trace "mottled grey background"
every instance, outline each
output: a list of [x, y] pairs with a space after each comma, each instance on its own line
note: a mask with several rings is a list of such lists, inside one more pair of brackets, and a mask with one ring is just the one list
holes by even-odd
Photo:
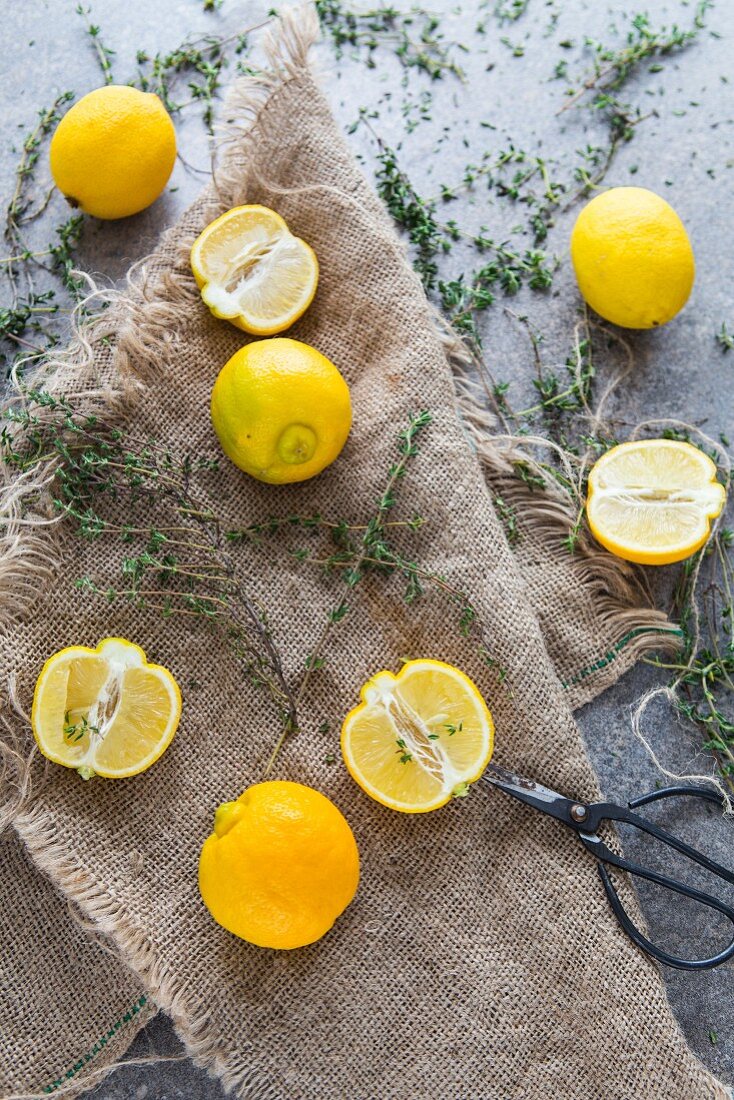
[[[734, 250], [731, 208], [732, 166], [734, 3], [718, 0], [694, 46], [665, 60], [662, 72], [646, 63], [622, 96], [655, 113], [618, 154], [606, 183], [647, 185], [672, 201], [690, 231], [697, 260], [697, 281], [686, 311], [665, 329], [631, 336], [636, 366], [614, 407], [619, 436], [645, 417], [674, 416], [695, 423], [716, 438], [721, 431], [734, 437], [734, 352], [724, 356], [713, 337], [724, 321], [734, 330], [731, 284]], [[585, 35], [619, 44], [635, 8], [592, 0], [529, 0], [527, 13], [515, 23], [500, 26], [493, 2], [466, 1], [441, 16], [444, 35], [469, 47], [455, 55], [468, 74], [464, 83], [450, 77], [436, 83], [412, 70], [408, 79], [394, 56], [380, 50], [373, 70], [347, 56], [338, 61], [328, 45], [318, 48], [323, 80], [334, 110], [347, 128], [363, 106], [378, 113], [371, 125], [390, 145], [401, 146], [401, 161], [425, 196], [438, 194], [441, 183], [458, 184], [466, 164], [478, 162], [484, 150], [514, 144], [564, 163], [587, 141], [599, 141], [603, 132], [586, 112], [570, 111], [558, 117], [565, 85], [552, 77], [556, 62], [565, 57], [572, 73], [583, 70]], [[4, 7], [4, 78], [0, 87], [4, 140], [0, 169], [0, 195], [10, 196], [18, 142], [33, 125], [38, 110], [67, 88], [80, 96], [102, 81], [74, 0], [29, 0]], [[550, 295], [522, 293], [510, 302], [499, 301], [482, 322], [487, 361], [497, 378], [512, 381], [510, 395], [516, 409], [533, 404], [533, 364], [527, 335], [502, 306], [528, 316], [544, 335], [542, 353], [546, 364], [564, 364], [579, 304], [566, 254], [574, 211], [560, 215], [546, 246], [562, 260]], [[101, 26], [103, 40], [115, 50], [114, 77], [121, 84], [134, 77], [136, 51], [170, 50], [189, 35], [228, 34], [258, 23], [268, 12], [265, 4], [226, 0], [217, 12], [205, 12], [202, 0], [93, 0], [92, 20]], [[209, 167], [208, 140], [195, 103], [178, 116], [179, 145], [188, 167], [179, 162], [166, 194], [148, 211], [119, 223], [87, 222], [79, 263], [105, 281], [119, 280], [131, 262], [146, 253], [198, 189]], [[654, 786], [660, 775], [632, 734], [628, 713], [636, 698], [663, 674], [642, 664], [579, 716], [588, 746], [607, 796], [622, 800]], [[734, 1081], [734, 1003], [731, 967], [701, 974], [664, 971], [671, 1003], [692, 1048], [724, 1081]], [[169, 1022], [161, 1015], [138, 1037], [132, 1053], [173, 1055], [174, 1061], [119, 1070], [91, 1094], [98, 1100], [219, 1098], [221, 1088], [184, 1058]], [[679, 901], [645, 895], [643, 901], [653, 934], [685, 953], [687, 942], [712, 947], [706, 922]], [[647, 727], [659, 754], [672, 769], [705, 771], [711, 768], [695, 736], [662, 707], [649, 713]], [[528, 246], [512, 233], [525, 216], [479, 187], [448, 206], [446, 214], [470, 229], [486, 223], [492, 234]], [[714, 814], [687, 806], [674, 810], [651, 810], [657, 819], [731, 864], [732, 830]], [[652, 1], [644, 5], [654, 23], [691, 25], [695, 5]], [[362, 127], [348, 139], [371, 175], [375, 147]], [[43, 241], [67, 213], [57, 196], [38, 234]], [[456, 274], [471, 261], [460, 249], [447, 260], [446, 271]], [[670, 583], [666, 570], [653, 579], [662, 602]], [[601, 375], [607, 369], [603, 352], [596, 357]], [[406, 120], [419, 122], [406, 137]]]

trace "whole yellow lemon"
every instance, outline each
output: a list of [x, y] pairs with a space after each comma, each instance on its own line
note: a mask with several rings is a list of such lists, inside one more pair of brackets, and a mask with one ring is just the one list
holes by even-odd
[[118, 219], [137, 213], [152, 204], [162, 192], [171, 174], [176, 159], [176, 138], [173, 124], [161, 101], [156, 95], [125, 86], [107, 85], [89, 93], [71, 107], [54, 132], [50, 147], [50, 165], [54, 181], [72, 206], [100, 219]]
[[305, 480], [318, 474], [338, 456], [346, 441], [351, 425], [351, 402], [348, 386], [336, 366], [313, 347], [290, 338], [272, 338], [249, 344], [237, 351], [222, 369], [215, 383], [211, 398], [212, 423], [224, 452], [238, 467], [259, 480], [273, 484], [281, 484]]
[[295, 782], [269, 781], [251, 786], [235, 801], [222, 804], [216, 811], [213, 834], [204, 842], [199, 862], [199, 888], [203, 901], [216, 922], [240, 938], [261, 947], [291, 949], [311, 944], [323, 936], [353, 899], [359, 882], [359, 854], [351, 828], [337, 807], [320, 792]]
[[694, 256], [684, 225], [672, 207], [654, 192], [639, 187], [617, 187], [602, 193], [590, 201], [579, 214], [571, 235], [571, 255], [580, 291], [588, 304], [606, 320], [626, 328], [647, 329], [665, 324], [683, 308], [691, 292], [695, 274]]

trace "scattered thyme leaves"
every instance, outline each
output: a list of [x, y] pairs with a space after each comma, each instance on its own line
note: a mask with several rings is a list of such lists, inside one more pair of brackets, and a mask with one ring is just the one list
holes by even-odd
[[722, 323], [720, 330], [715, 335], [716, 341], [724, 353], [726, 353], [734, 348], [734, 334], [727, 329], [726, 323]]
[[[176, 456], [154, 441], [126, 434], [96, 416], [86, 415], [65, 397], [30, 388], [23, 401], [9, 405], [4, 414], [6, 423], [0, 439], [0, 455], [18, 473], [46, 460], [54, 474], [53, 503], [58, 512], [74, 525], [80, 537], [90, 540], [105, 538], [121, 545], [118, 583], [102, 585], [91, 575], [77, 579], [78, 590], [114, 603], [122, 601], [159, 611], [165, 618], [174, 615], [198, 618], [222, 635], [252, 683], [268, 690], [286, 730], [297, 727], [296, 708], [266, 614], [260, 604], [250, 597], [236, 576], [232, 560], [226, 552], [226, 538], [214, 513], [196, 499], [191, 483], [197, 474], [219, 468], [216, 460]], [[108, 506], [125, 499], [128, 519], [122, 525]]]
[[527, 11], [529, 4], [529, 0], [497, 0], [494, 6], [494, 14], [500, 23], [515, 22]]
[[[201, 104], [203, 121], [208, 130], [212, 130], [216, 97], [226, 68], [230, 63], [227, 47], [231, 46], [235, 55], [242, 55], [248, 48], [247, 36], [255, 27], [245, 32], [228, 37], [208, 35], [193, 40], [189, 39], [167, 53], [150, 54], [140, 49], [137, 54], [138, 74], [136, 83], [143, 91], [157, 94], [170, 114], [175, 114], [193, 104]], [[186, 97], [178, 98], [183, 91]]]
[[447, 73], [463, 79], [463, 71], [452, 56], [451, 46], [447, 45], [440, 29], [440, 20], [438, 16], [419, 8], [413, 7], [404, 12], [390, 5], [368, 10], [353, 9], [338, 0], [316, 0], [315, 5], [321, 26], [332, 42], [338, 57], [347, 49], [364, 61], [368, 68], [375, 68], [374, 52], [381, 48], [387, 48], [395, 55], [406, 70], [416, 69], [425, 73], [434, 80], [440, 79]]
[[99, 727], [93, 724], [88, 721], [88, 716], [83, 715], [79, 721], [75, 723], [71, 722], [70, 717], [70, 712], [66, 711], [64, 717], [63, 732], [65, 739], [71, 743], [78, 743], [85, 735], [94, 734], [99, 734]]
[[[576, 177], [582, 186], [573, 199], [585, 196], [603, 180], [620, 145], [631, 140], [638, 125], [657, 111], [643, 113], [641, 109], [620, 98], [621, 91], [651, 59], [668, 57], [680, 52], [696, 41], [705, 24], [705, 14], [711, 6], [710, 0], [702, 0], [697, 4], [691, 26], [685, 30], [676, 24], [654, 28], [647, 13], [638, 13], [631, 17], [624, 45], [616, 47], [587, 36], [583, 42], [592, 55], [592, 71], [580, 79], [580, 87], [568, 86], [567, 101], [559, 113], [582, 103], [599, 119], [604, 120], [608, 133], [608, 145], [601, 147], [588, 146], [582, 153], [582, 161], [576, 169]], [[648, 66], [648, 71], [658, 71], [655, 66]]]
[[413, 756], [407, 749], [406, 743], [402, 738], [397, 738], [396, 743], [398, 747], [396, 752], [400, 757], [400, 764], [407, 764], [413, 760]]

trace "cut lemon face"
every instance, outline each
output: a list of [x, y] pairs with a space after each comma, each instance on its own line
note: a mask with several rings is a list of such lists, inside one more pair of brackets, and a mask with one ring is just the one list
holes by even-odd
[[632, 562], [661, 565], [677, 562], [690, 556], [706, 542], [710, 532], [711, 520], [720, 514], [725, 502], [725, 489], [716, 479], [716, 466], [710, 458], [691, 444], [674, 440], [655, 439], [630, 442], [614, 447], [597, 461], [589, 476], [586, 508], [589, 527], [596, 540], [615, 555]]
[[480, 777], [492, 755], [494, 730], [492, 717], [476, 685], [459, 669], [436, 660], [415, 660], [406, 663], [397, 676], [385, 670], [378, 673], [361, 688], [362, 703], [350, 712], [344, 720], [341, 740], [342, 752], [348, 771], [365, 792], [383, 805], [402, 812], [419, 813], [436, 809], [446, 804], [452, 797], [466, 794], [468, 785]]
[[284, 331], [302, 315], [311, 303], [317, 289], [319, 270], [315, 254], [307, 243], [291, 234], [284, 220], [273, 211], [258, 204], [232, 208], [211, 223], [196, 240], [191, 250], [191, 267], [205, 303], [216, 317], [227, 320], [246, 332], [256, 335], [272, 335]]
[[178, 725], [181, 711], [181, 696], [175, 680], [165, 668], [147, 663], [142, 648], [120, 638], [107, 638], [94, 649], [79, 646], [63, 649], [46, 661], [36, 684], [32, 710], [32, 728], [41, 752], [52, 761], [77, 770], [84, 779], [97, 775], [110, 778], [124, 778], [143, 772], [158, 759], [170, 743]]

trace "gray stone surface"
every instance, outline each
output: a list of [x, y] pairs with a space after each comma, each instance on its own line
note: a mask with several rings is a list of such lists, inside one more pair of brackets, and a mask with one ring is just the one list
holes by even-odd
[[[618, 432], [645, 417], [674, 416], [702, 425], [713, 436], [734, 431], [732, 399], [734, 352], [725, 357], [713, 336], [724, 320], [734, 329], [730, 289], [734, 235], [731, 219], [733, 95], [731, 57], [734, 4], [719, 0], [698, 43], [665, 61], [663, 72], [645, 64], [628, 97], [656, 113], [620, 151], [606, 180], [610, 184], [638, 183], [664, 194], [676, 207], [691, 233], [698, 264], [697, 282], [687, 310], [667, 329], [630, 336], [636, 365], [615, 403]], [[572, 73], [582, 65], [582, 41], [586, 34], [614, 41], [612, 27], [624, 34], [631, 13], [625, 4], [574, 0], [529, 0], [528, 11], [517, 23], [499, 26], [493, 4], [466, 0], [444, 16], [444, 32], [471, 48], [458, 56], [468, 75], [465, 84], [450, 78], [434, 83], [413, 71], [408, 79], [393, 56], [378, 54], [374, 70], [320, 48], [324, 82], [333, 106], [345, 126], [356, 119], [360, 106], [379, 112], [373, 127], [392, 145], [403, 141], [402, 160], [424, 194], [437, 194], [441, 183], [457, 184], [468, 161], [476, 163], [484, 149], [514, 143], [565, 163], [584, 142], [598, 140], [602, 132], [584, 112], [555, 113], [563, 101], [563, 85], [552, 78], [555, 62], [565, 55]], [[80, 95], [101, 83], [94, 57], [72, 0], [31, 0], [5, 8], [4, 78], [0, 92], [6, 139], [0, 165], [0, 193], [9, 194], [16, 155], [12, 142], [29, 130], [39, 109], [66, 87]], [[531, 405], [533, 363], [527, 335], [502, 306], [527, 314], [544, 335], [544, 361], [564, 364], [579, 306], [565, 250], [574, 213], [560, 215], [547, 244], [563, 261], [549, 296], [522, 293], [510, 303], [498, 302], [482, 323], [487, 361], [497, 377], [511, 381], [514, 407]], [[171, 49], [187, 35], [235, 32], [260, 21], [267, 6], [229, 0], [211, 14], [196, 0], [94, 0], [93, 18], [115, 52], [115, 76], [121, 83], [134, 76], [136, 50]], [[120, 279], [130, 262], [144, 254], [200, 187], [210, 159], [197, 105], [185, 109], [179, 122], [179, 143], [189, 167], [179, 162], [167, 194], [143, 215], [118, 223], [88, 223], [80, 256], [81, 264], [107, 282]], [[629, 706], [662, 674], [642, 664], [579, 716], [602, 786], [610, 798], [625, 799], [654, 786], [660, 775], [630, 731]], [[692, 1048], [723, 1079], [734, 1080], [734, 1003], [731, 967], [699, 975], [664, 971], [671, 1003]], [[213, 1098], [222, 1095], [219, 1086], [184, 1058], [170, 1023], [160, 1016], [139, 1037], [132, 1052], [139, 1058], [158, 1053], [176, 1060], [119, 1070], [91, 1094], [98, 1100]], [[711, 813], [689, 807], [651, 810], [651, 815], [731, 864], [731, 827]], [[710, 767], [692, 734], [662, 708], [649, 714], [648, 729], [658, 751], [673, 769], [702, 771]], [[664, 941], [682, 949], [686, 935], [707, 941], [708, 923], [678, 902], [643, 894], [650, 927]], [[479, 187], [450, 206], [448, 215], [473, 228], [486, 223], [495, 237], [512, 236], [514, 224], [523, 220], [506, 201], [493, 200]], [[656, 22], [691, 24], [694, 4], [655, 2], [644, 5]], [[362, 128], [348, 139], [370, 167], [375, 147]], [[53, 198], [45, 227], [66, 217], [61, 200]], [[469, 260], [459, 247], [446, 263], [457, 273]], [[614, 368], [613, 357], [601, 353], [597, 363], [601, 375]], [[405, 138], [405, 120], [429, 115]], [[670, 578], [654, 578], [662, 601]], [[484, 35], [475, 32], [479, 17], [487, 23]], [[572, 39], [576, 46], [564, 51], [558, 43]]]

